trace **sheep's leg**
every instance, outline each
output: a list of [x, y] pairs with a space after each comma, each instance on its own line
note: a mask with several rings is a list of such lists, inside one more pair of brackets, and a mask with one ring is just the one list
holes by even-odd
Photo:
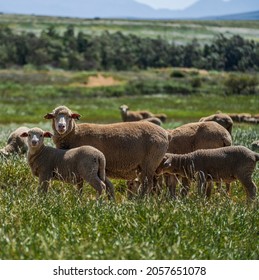
[[157, 195], [160, 195], [162, 191], [163, 183], [163, 177], [162, 175], [160, 176], [154, 176], [153, 187], [153, 188], [152, 192]]
[[111, 181], [106, 177], [105, 178], [106, 191], [107, 193], [109, 201], [110, 200], [115, 200], [115, 196], [114, 187]]
[[94, 177], [96, 178], [91, 178], [93, 179], [89, 180], [89, 184], [97, 191], [96, 199], [99, 199], [102, 194], [102, 192], [105, 188], [106, 190], [106, 186], [104, 182], [99, 179], [99, 177]]
[[177, 179], [175, 175], [168, 174], [164, 174], [165, 183], [166, 187], [169, 191], [169, 193], [170, 197], [175, 198], [176, 198], [176, 191]]
[[256, 190], [257, 188], [254, 182], [252, 181], [251, 176], [247, 175], [241, 178], [238, 178], [243, 185], [245, 189], [247, 197], [247, 201], [250, 202], [255, 200], [256, 196]]
[[77, 183], [76, 188], [80, 197], [82, 196], [83, 188], [83, 181], [79, 181], [81, 182]]
[[198, 171], [198, 195], [203, 196], [205, 194], [206, 190], [206, 180], [204, 172], [200, 171], [199, 173]]
[[142, 186], [141, 196], [144, 197], [145, 195], [149, 195], [151, 192], [153, 188], [154, 176], [150, 174], [144, 173], [146, 172], [141, 172], [140, 177], [140, 179]]
[[213, 186], [213, 181], [210, 181], [206, 183], [205, 186], [206, 186], [205, 189], [205, 194], [207, 198], [210, 198], [211, 196], [211, 194]]
[[180, 193], [182, 197], [186, 197], [190, 189], [190, 183], [187, 177], [183, 177], [182, 180], [182, 187], [180, 191]]
[[38, 193], [47, 193], [48, 191], [50, 180], [51, 179], [44, 176], [39, 176], [39, 182]]

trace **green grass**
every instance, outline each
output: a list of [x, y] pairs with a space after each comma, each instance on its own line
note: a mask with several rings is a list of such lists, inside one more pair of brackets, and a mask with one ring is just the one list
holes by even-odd
[[98, 35], [107, 30], [112, 33], [120, 31], [125, 34], [134, 34], [138, 36], [153, 38], [161, 37], [166, 40], [173, 41], [177, 43], [184, 44], [191, 42], [194, 38], [198, 39], [201, 44], [210, 43], [214, 37], [216, 35], [220, 33], [226, 36], [239, 35], [247, 39], [259, 40], [258, 21], [208, 21], [190, 20], [186, 21], [182, 20], [168, 20], [160, 21], [144, 20], [98, 19], [97, 20], [91, 19], [68, 18], [26, 15], [16, 15], [2, 14], [0, 17], [0, 24], [3, 25], [8, 26], [13, 29], [18, 33], [24, 32], [32, 32], [39, 35], [43, 29], [45, 29], [51, 25], [55, 27], [58, 32], [63, 33], [66, 29], [68, 25], [73, 25], [76, 33], [80, 31], [89, 34], [94, 34]]
[[[164, 192], [161, 196], [144, 199], [128, 200], [125, 182], [121, 180], [113, 180], [116, 192], [116, 204], [105, 200], [99, 203], [95, 201], [95, 191], [89, 186], [85, 186], [81, 200], [71, 185], [58, 182], [54, 182], [46, 197], [42, 197], [37, 194], [38, 179], [32, 176], [25, 157], [13, 156], [7, 159], [0, 158], [0, 259], [202, 259], [259, 259], [259, 229], [258, 200], [252, 207], [246, 204], [245, 192], [239, 183], [234, 184], [229, 198], [215, 190], [211, 199], [207, 201], [197, 196], [194, 185], [187, 199], [173, 201], [167, 198]], [[220, 90], [221, 73], [209, 73], [209, 82], [216, 85], [215, 93], [197, 92], [188, 95], [159, 93], [151, 95], [131, 94], [125, 92], [119, 97], [111, 96], [111, 89], [105, 88], [83, 89], [70, 84], [83, 82], [90, 73], [68, 72], [58, 71], [10, 70], [0, 72], [0, 100], [2, 109], [0, 113], [0, 147], [4, 146], [9, 133], [19, 125], [38, 126], [46, 130], [51, 129], [50, 122], [43, 119], [44, 114], [50, 111], [57, 105], [63, 104], [82, 114], [82, 121], [101, 122], [105, 123], [120, 121], [119, 106], [124, 103], [129, 105], [132, 109], [148, 109], [156, 113], [161, 112], [168, 114], [169, 120], [163, 127], [172, 128], [189, 121], [196, 121], [202, 116], [213, 113], [219, 109], [225, 112], [243, 112], [258, 113], [258, 96], [225, 96]], [[156, 78], [159, 82], [167, 80], [173, 69], [157, 71], [106, 73], [124, 81], [125, 85], [138, 78], [144, 81]], [[250, 147], [251, 142], [259, 138], [259, 125], [234, 125], [232, 142]], [[252, 177], [259, 186], [259, 174], [257, 170]], [[183, 78], [191, 78], [189, 74]], [[93, 96], [99, 91], [98, 97]]]

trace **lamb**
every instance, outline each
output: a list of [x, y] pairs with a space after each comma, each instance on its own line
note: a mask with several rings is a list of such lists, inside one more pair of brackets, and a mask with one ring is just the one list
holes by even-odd
[[[195, 122], [193, 123], [189, 123], [172, 130], [168, 130], [170, 138], [169, 147], [166, 153], [181, 154], [186, 154], [194, 151], [200, 149], [213, 149], [232, 145], [232, 140], [231, 136], [228, 131], [216, 122]], [[166, 185], [172, 197], [175, 197], [177, 178], [171, 175], [166, 175], [165, 178]], [[185, 196], [188, 192], [189, 188], [189, 182], [183, 177], [183, 187], [181, 191], [181, 195]], [[227, 185], [227, 192], [229, 192], [229, 185]]]
[[228, 114], [220, 113], [216, 113], [218, 114], [209, 115], [211, 116], [204, 117], [199, 120], [199, 122], [214, 121], [218, 123], [224, 127], [226, 129], [227, 129], [230, 134], [232, 133], [233, 121], [229, 115]]
[[8, 156], [11, 154], [15, 153], [19, 154], [23, 154], [27, 152], [28, 146], [27, 148], [27, 143], [25, 139], [19, 136], [24, 132], [26, 132], [30, 129], [28, 127], [22, 126], [23, 127], [19, 127], [10, 134], [7, 140], [7, 144], [4, 148], [0, 149], [0, 154], [5, 155], [3, 156]]
[[[53, 112], [45, 115], [45, 119], [51, 119], [54, 133], [53, 140], [57, 148], [64, 149], [69, 149], [85, 145], [90, 145], [98, 149], [105, 155], [106, 161], [106, 173], [108, 177], [127, 180], [132, 180], [136, 178], [136, 172], [140, 175], [140, 179], [142, 186], [142, 196], [150, 192], [153, 187], [153, 178], [157, 167], [161, 161], [168, 148], [168, 132], [162, 128], [149, 122], [127, 122], [108, 124], [94, 124], [86, 123], [76, 124], [74, 119], [79, 119], [80, 115], [73, 112], [65, 106], [59, 106], [53, 110]], [[106, 185], [111, 183], [106, 176]]]
[[27, 138], [28, 142], [28, 149], [27, 160], [33, 174], [35, 176], [39, 177], [39, 192], [47, 192], [49, 186], [50, 180], [54, 179], [64, 181], [64, 182], [76, 184], [80, 193], [82, 193], [83, 184], [84, 180], [90, 184], [97, 192], [97, 198], [101, 195], [103, 190], [106, 189], [105, 180], [105, 169], [106, 161], [104, 155], [100, 151], [93, 147], [89, 146], [83, 146], [67, 150], [63, 150], [44, 145], [44, 138], [53, 136], [50, 132], [44, 132], [42, 129], [35, 127], [21, 134], [21, 137]]
[[245, 189], [248, 201], [253, 201], [256, 197], [256, 186], [252, 180], [251, 176], [256, 166], [256, 162], [259, 161], [259, 154], [254, 152], [243, 146], [230, 146], [214, 149], [204, 149], [195, 151], [188, 154], [180, 155], [167, 153], [157, 170], [157, 174], [165, 173], [176, 174], [189, 179], [190, 180], [194, 180], [198, 174], [198, 185], [199, 189], [208, 182], [209, 182], [206, 192], [206, 196], [210, 197], [212, 185], [212, 181], [218, 182], [222, 181], [228, 183], [238, 180], [242, 183]]

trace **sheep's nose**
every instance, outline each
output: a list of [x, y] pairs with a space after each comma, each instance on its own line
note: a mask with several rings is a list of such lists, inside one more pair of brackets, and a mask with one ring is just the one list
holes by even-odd
[[65, 130], [65, 124], [61, 123], [59, 123], [58, 126], [58, 128], [63, 130], [64, 128]]
[[32, 140], [31, 142], [33, 146], [37, 145], [38, 141], [36, 140]]

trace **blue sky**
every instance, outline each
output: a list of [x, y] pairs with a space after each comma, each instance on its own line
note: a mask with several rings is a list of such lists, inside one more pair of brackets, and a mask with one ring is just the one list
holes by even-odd
[[177, 9], [183, 9], [198, 1], [199, 0], [135, 0], [135, 1], [146, 4], [152, 7], [157, 9], [160, 8]]

